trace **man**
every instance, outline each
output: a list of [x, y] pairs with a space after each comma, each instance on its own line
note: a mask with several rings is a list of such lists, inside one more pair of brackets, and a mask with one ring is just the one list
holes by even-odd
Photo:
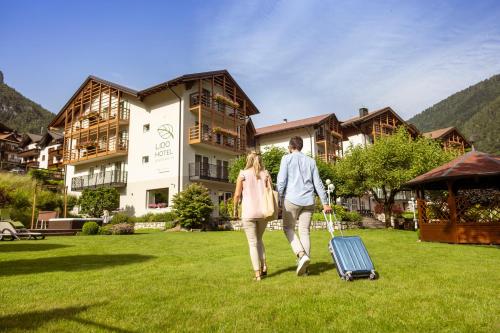
[[[319, 196], [323, 205], [323, 210], [328, 213], [332, 211], [329, 205], [326, 192], [320, 178], [318, 169], [314, 160], [301, 152], [303, 145], [302, 137], [295, 136], [290, 139], [289, 146], [289, 150], [290, 154], [285, 155], [281, 161], [279, 173], [277, 179], [277, 187], [280, 198], [284, 199], [283, 206], [283, 230], [294, 252], [298, 259], [298, 263], [296, 272], [298, 276], [304, 275], [307, 271], [308, 266], [310, 262], [310, 225], [314, 208], [314, 203], [315, 191]], [[298, 238], [295, 232], [295, 226], [298, 220]]]

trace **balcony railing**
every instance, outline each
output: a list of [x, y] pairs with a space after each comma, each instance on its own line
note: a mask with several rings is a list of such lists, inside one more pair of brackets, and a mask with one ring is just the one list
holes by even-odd
[[98, 124], [104, 124], [109, 121], [113, 122], [117, 120], [120, 122], [128, 122], [130, 117], [130, 108], [121, 105], [118, 109], [112, 108], [111, 112], [108, 112], [107, 108], [103, 108], [100, 112], [96, 111], [87, 112], [82, 115], [69, 124], [67, 126], [65, 130], [67, 136], [71, 132], [76, 133], [81, 130], [87, 129]]
[[337, 156], [336, 155], [331, 153], [332, 154], [318, 153], [317, 156], [317, 158], [326, 162], [334, 162], [337, 158]]
[[109, 154], [120, 153], [125, 154], [128, 150], [128, 140], [119, 138], [117, 141], [115, 137], [110, 139], [97, 142], [98, 141], [93, 140], [81, 142], [74, 148], [70, 151], [65, 151], [64, 162], [76, 162], [80, 160], [88, 160], [88, 159]]
[[128, 173], [124, 171], [115, 170], [102, 173], [96, 173], [92, 175], [83, 176], [77, 177], [73, 177], [71, 183], [71, 190], [76, 191], [82, 190], [88, 188], [94, 188], [106, 186], [119, 187], [126, 186]]
[[245, 146], [241, 139], [232, 134], [228, 133], [231, 131], [224, 132], [223, 130], [215, 134], [212, 129], [208, 127], [202, 127], [200, 132], [200, 126], [195, 126], [190, 128], [189, 129], [189, 143], [192, 144], [200, 143], [204, 143], [234, 151], [239, 153], [245, 151]]
[[221, 165], [217, 165], [205, 163], [189, 163], [189, 180], [207, 180], [223, 182], [229, 182], [229, 172], [228, 168]]
[[240, 120], [245, 120], [245, 117], [241, 110], [239, 109], [213, 99], [209, 94], [202, 94], [200, 99], [200, 94], [196, 92], [190, 95], [190, 108], [201, 106], [207, 107], [206, 108], [215, 110], [217, 113], [215, 114], [224, 114], [229, 117], [236, 117]]

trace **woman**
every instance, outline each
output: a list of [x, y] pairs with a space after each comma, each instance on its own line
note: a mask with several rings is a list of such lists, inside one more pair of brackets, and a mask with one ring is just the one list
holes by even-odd
[[263, 209], [264, 207], [264, 196], [266, 187], [271, 185], [269, 173], [263, 168], [261, 153], [252, 152], [247, 155], [245, 170], [241, 170], [237, 180], [234, 198], [234, 216], [238, 218], [238, 204], [242, 198], [242, 212], [241, 217], [244, 230], [248, 239], [250, 256], [253, 268], [255, 272], [255, 280], [260, 281], [262, 277], [267, 275], [267, 269], [265, 255], [265, 250], [262, 238], [267, 225], [267, 221], [264, 217]]

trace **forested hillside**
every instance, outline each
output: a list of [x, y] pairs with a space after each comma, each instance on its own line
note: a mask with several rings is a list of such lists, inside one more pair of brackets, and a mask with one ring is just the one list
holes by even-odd
[[42, 127], [45, 132], [47, 127], [54, 115], [40, 105], [27, 98], [3, 82], [3, 76], [0, 71], [0, 122], [18, 131], [19, 133], [30, 132], [40, 134]]
[[455, 126], [464, 134], [467, 139], [473, 138], [476, 149], [486, 152], [500, 155], [500, 75], [496, 75], [452, 95], [410, 119], [408, 121], [416, 125], [421, 131], [425, 132], [445, 127]]

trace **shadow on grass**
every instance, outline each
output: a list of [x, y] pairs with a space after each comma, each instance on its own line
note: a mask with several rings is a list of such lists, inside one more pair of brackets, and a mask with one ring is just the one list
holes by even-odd
[[96, 322], [86, 319], [78, 318], [77, 315], [82, 312], [86, 311], [90, 308], [97, 305], [86, 305], [84, 306], [77, 306], [62, 308], [58, 308], [45, 311], [36, 311], [19, 314], [0, 316], [0, 332], [7, 332], [13, 329], [24, 330], [35, 330], [47, 323], [51, 321], [67, 320], [76, 322], [85, 326], [88, 326], [88, 330], [92, 332], [92, 328], [97, 328], [120, 333], [131, 333], [132, 331], [125, 330], [120, 328]]
[[155, 258], [155, 256], [151, 256], [134, 254], [112, 254], [108, 255], [84, 255], [62, 256], [45, 258], [29, 259], [24, 259], [5, 261], [0, 262], [0, 276], [6, 276], [43, 273], [48, 272], [68, 272], [93, 270], [115, 266], [121, 266], [131, 264], [140, 263]]
[[15, 243], [0, 244], [0, 253], [7, 252], [18, 252], [39, 251], [44, 251], [62, 248], [70, 247], [73, 245], [65, 245], [45, 243], [23, 243], [13, 242]]
[[[329, 262], [316, 262], [318, 263], [313, 263], [309, 265], [309, 275], [313, 276], [322, 274], [323, 273], [329, 270], [335, 269], [335, 265], [333, 263]], [[271, 277], [280, 275], [287, 272], [295, 272], [297, 268], [296, 266], [291, 266], [274, 272], [269, 273], [268, 277]]]

